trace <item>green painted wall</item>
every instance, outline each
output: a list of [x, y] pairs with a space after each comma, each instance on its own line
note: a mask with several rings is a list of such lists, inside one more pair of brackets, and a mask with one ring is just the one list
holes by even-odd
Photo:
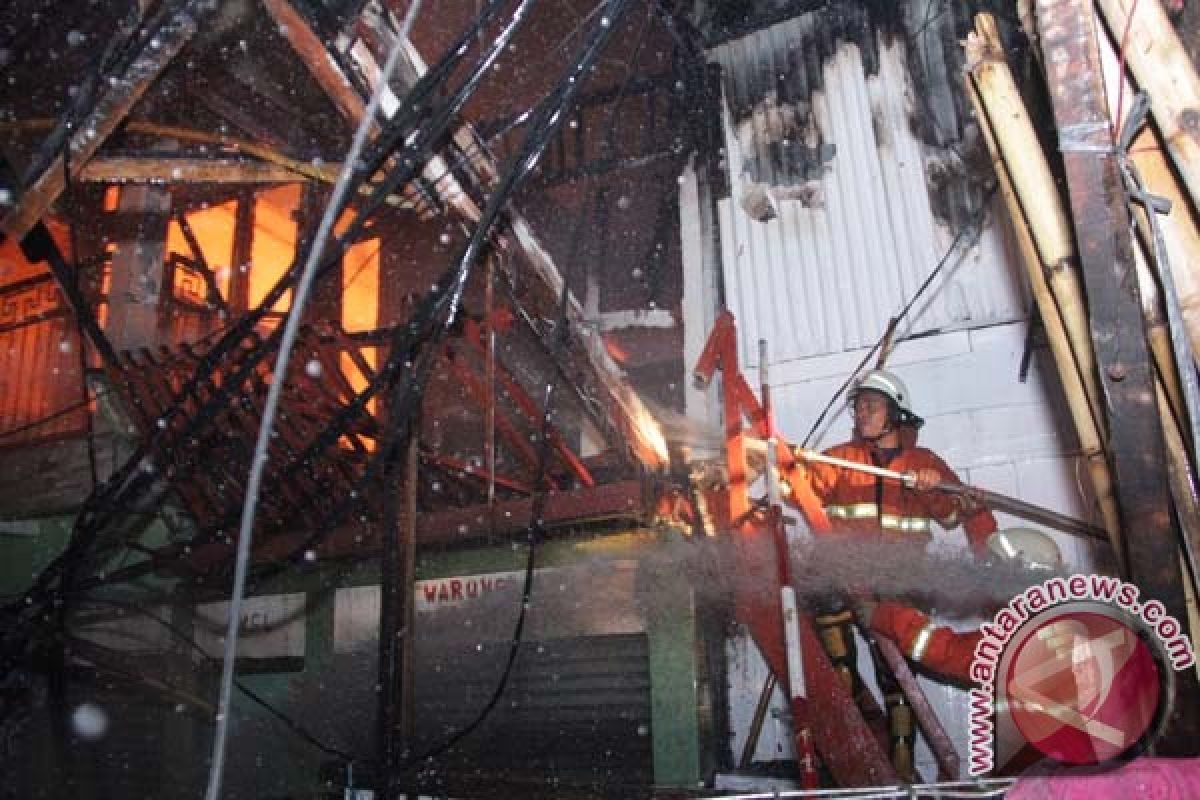
[[[698, 631], [693, 593], [687, 576], [660, 559], [659, 567], [645, 564], [666, 547], [679, 546], [679, 537], [655, 532], [613, 530], [574, 535], [554, 534], [537, 547], [538, 568], [563, 567], [598, 559], [644, 562], [639, 582], [650, 587], [652, 600], [645, 606], [651, 674], [651, 729], [655, 783], [663, 787], [694, 787], [703, 779], [704, 747], [699, 719]], [[240, 693], [235, 693], [230, 739], [242, 771], [236, 782], [250, 789], [246, 797], [276, 797], [306, 795], [329, 789], [320, 778], [321, 765], [333, 762], [334, 757], [319, 751]], [[302, 592], [307, 594], [305, 662], [301, 672], [239, 676], [239, 680], [269, 703], [302, 720], [306, 710], [292, 707], [294, 686], [319, 684], [333, 671], [333, 595], [338, 587], [377, 584], [377, 570], [372, 562], [355, 567], [319, 566], [307, 574], [289, 572], [260, 589], [263, 594]], [[211, 751], [212, 724], [207, 714], [167, 713], [162, 722], [164, 784], [201, 792]], [[482, 547], [419, 553], [417, 579], [522, 570], [528, 555], [527, 545], [521, 542]], [[0, 576], [0, 589], [11, 596], [26, 588], [33, 575], [59, 552], [70, 534], [70, 518], [42, 520], [38, 536], [6, 541]], [[215, 698], [216, 670], [211, 668], [161, 676], [179, 687], [203, 697]], [[174, 622], [187, 630], [190, 620], [186, 606], [174, 610]], [[338, 697], [329, 695], [329, 709], [336, 712]], [[165, 530], [151, 529], [150, 537], [165, 537]], [[326, 739], [325, 732], [313, 726], [312, 733]], [[362, 724], [375, 725], [372, 713]]]

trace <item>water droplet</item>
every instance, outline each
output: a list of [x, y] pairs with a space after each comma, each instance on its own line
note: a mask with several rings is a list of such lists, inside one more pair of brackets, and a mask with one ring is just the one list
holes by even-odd
[[97, 740], [104, 736], [107, 731], [109, 723], [108, 715], [101, 707], [89, 702], [81, 705], [76, 708], [71, 717], [71, 724], [74, 731], [81, 738], [92, 741]]

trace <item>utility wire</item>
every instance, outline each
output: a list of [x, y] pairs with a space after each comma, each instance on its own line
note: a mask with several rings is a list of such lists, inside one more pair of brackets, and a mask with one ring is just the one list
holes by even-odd
[[945, 253], [914, 294], [893, 318], [886, 331], [874, 344], [859, 363], [834, 393], [804, 438], [801, 447], [806, 448], [836, 402], [859, 375], [875, 353], [881, 348], [892, 330], [904, 319], [948, 262], [968, 233], [972, 233], [977, 237], [982, 233], [982, 223], [997, 188], [993, 186], [982, 198], [979, 210], [974, 219], [960, 228]]
[[422, 1], [414, 0], [386, 62], [354, 138], [297, 286], [273, 372], [277, 377], [270, 385], [245, 493], [245, 501], [239, 533], [234, 580], [229, 612], [230, 618], [226, 637], [211, 768], [206, 796], [206, 800], [218, 800], [223, 776], [234, 669], [242, 606], [259, 489], [261, 485], [276, 414], [282, 394], [283, 380], [322, 252], [351, 186], [356, 164], [365, 146], [384, 93], [403, 53], [405, 43]]
[[[544, 536], [544, 514], [548, 491], [545, 482], [549, 462], [550, 434], [554, 395], [562, 377], [558, 376], [547, 384], [543, 403], [536, 475], [533, 482], [534, 492], [529, 526], [527, 530], [527, 553], [520, 609], [510, 640], [510, 644], [504, 668], [489, 699], [472, 720], [441, 743], [419, 756], [408, 759], [399, 769], [406, 770], [448, 751], [478, 728], [490, 716], [507, 687], [517, 658], [532, 597], [537, 548]], [[564, 277], [560, 300], [560, 311], [555, 330], [555, 351], [563, 349], [568, 342], [569, 320], [568, 313], [570, 294], [568, 284]], [[585, 202], [581, 205], [576, 237], [588, 212], [589, 204]], [[494, 533], [494, 514], [488, 522]]]
[[[192, 375], [177, 394], [175, 407], [164, 414], [159, 428], [85, 501], [66, 549], [43, 570], [21, 600], [3, 607], [4, 613], [25, 618], [27, 632], [35, 629], [40, 610], [49, 600], [57, 579], [60, 594], [71, 592], [69, 577], [94, 548], [97, 540], [112, 519], [112, 510], [129, 505], [124, 499], [138, 496], [142, 501], [161, 484], [153, 470], [155, 459], [172, 463], [177, 452], [234, 399], [234, 390], [250, 377], [266, 354], [279, 342], [285, 327], [277, 326], [264, 338], [252, 337], [254, 327], [296, 281], [304, 256], [300, 256], [263, 298], [258, 307], [232, 322], [218, 341], [203, 354]], [[392, 157], [392, 149], [404, 145], [389, 166], [383, 185], [358, 207], [359, 214], [333, 246], [319, 270], [322, 275], [332, 267], [393, 189], [411, 180], [424, 162], [426, 152], [435, 144], [496, 61], [533, 0], [525, 0], [461, 84], [460, 88], [432, 112], [427, 104], [464, 59], [477, 32], [506, 4], [507, 0], [490, 0], [474, 23], [405, 97], [408, 103], [385, 124], [373, 147], [376, 151], [356, 163], [360, 183]], [[178, 427], [168, 425], [188, 402], [200, 407]], [[236, 357], [232, 372], [224, 374], [219, 384], [212, 379], [217, 366]], [[444, 307], [444, 296], [431, 306], [430, 316]], [[362, 394], [348, 411], [361, 414]], [[396, 365], [391, 365], [389, 379], [395, 378]], [[4, 650], [16, 653], [16, 641]], [[455, 280], [451, 269], [446, 280]], [[318, 438], [325, 442], [328, 430]], [[11, 638], [23, 636], [18, 630]], [[344, 423], [347, 414], [338, 415]]]
[[[323, 742], [299, 723], [274, 706], [240, 681], [235, 681], [234, 685], [242, 694], [265, 710], [281, 722], [292, 732], [322, 752], [335, 757], [347, 763], [355, 761], [352, 755]], [[94, 598], [88, 598], [87, 602], [105, 605], [135, 613], [150, 619], [203, 658], [207, 664], [215, 660], [198, 643], [195, 638], [174, 624], [143, 605], [128, 603], [108, 598]]]

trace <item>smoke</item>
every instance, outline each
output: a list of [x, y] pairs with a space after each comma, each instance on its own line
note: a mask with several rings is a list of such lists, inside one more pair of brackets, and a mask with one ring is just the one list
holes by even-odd
[[800, 596], [819, 598], [822, 594], [842, 592], [867, 592], [881, 599], [896, 599], [908, 602], [925, 611], [954, 617], [961, 616], [990, 615], [1020, 592], [1057, 574], [1047, 569], [1031, 569], [1012, 562], [980, 562], [969, 552], [951, 552], [945, 549], [927, 548], [923, 542], [910, 544], [879, 541], [857, 541], [823, 537], [792, 545], [793, 581]]
[[[924, 541], [910, 544], [881, 541], [862, 541], [826, 536], [791, 543], [792, 582], [802, 606], [811, 610], [826, 607], [851, 594], [905, 602], [929, 613], [957, 619], [991, 615], [1025, 589], [1058, 574], [1044, 569], [1030, 569], [1015, 563], [980, 562], [970, 553], [926, 546]], [[684, 575], [699, 597], [715, 600], [730, 599], [734, 593], [775, 592], [778, 566], [771, 546], [758, 549], [749, 558], [739, 557], [739, 534], [729, 534], [710, 539], [692, 539], [666, 544], [641, 558], [642, 570], [649, 575], [675, 580]]]
[[681, 413], [643, 397], [643, 403], [659, 424], [660, 428], [670, 447], [679, 449], [687, 453], [694, 453], [698, 451], [723, 452], [724, 439], [722, 430], [714, 424]]

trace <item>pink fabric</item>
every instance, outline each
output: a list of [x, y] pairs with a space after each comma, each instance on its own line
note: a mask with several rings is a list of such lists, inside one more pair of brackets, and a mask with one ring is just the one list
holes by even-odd
[[1097, 768], [1042, 768], [1020, 779], [1007, 794], [1008, 800], [1103, 800], [1107, 798], [1136, 798], [1140, 800], [1190, 800], [1200, 797], [1200, 758], [1178, 759], [1156, 758], [1139, 758], [1118, 768], [1101, 771]]

